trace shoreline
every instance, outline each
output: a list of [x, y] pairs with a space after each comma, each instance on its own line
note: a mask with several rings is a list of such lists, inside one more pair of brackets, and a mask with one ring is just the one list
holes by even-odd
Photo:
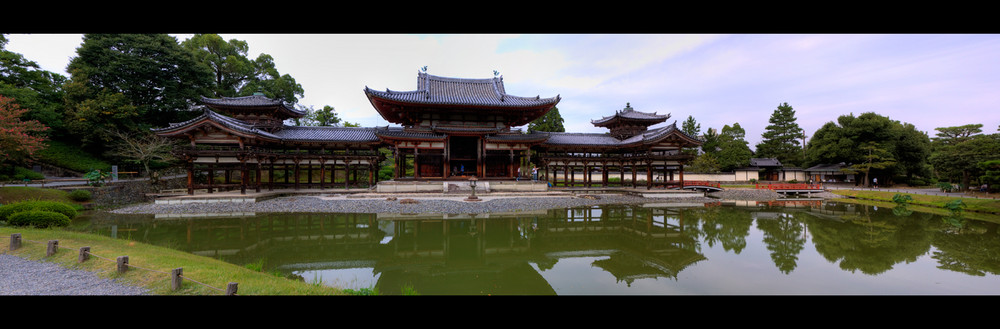
[[[251, 203], [237, 203], [225, 202], [213, 203], [161, 204], [148, 203], [126, 206], [106, 211], [117, 214], [173, 214], [250, 212], [257, 213], [386, 213], [409, 214], [421, 213], [470, 214], [530, 211], [615, 204], [675, 203], [679, 204], [710, 203], [725, 200], [760, 201], [772, 201], [781, 199], [781, 195], [771, 190], [731, 189], [723, 191], [714, 192], [702, 197], [654, 198], [607, 193], [570, 196], [534, 195], [528, 193], [516, 195], [492, 196], [488, 194], [480, 195], [481, 201], [474, 202], [464, 201], [465, 196], [446, 196], [436, 195], [422, 196], [414, 195], [359, 198], [349, 198], [345, 195], [306, 195], [282, 197]], [[828, 199], [833, 195], [827, 191], [811, 196], [817, 198]]]

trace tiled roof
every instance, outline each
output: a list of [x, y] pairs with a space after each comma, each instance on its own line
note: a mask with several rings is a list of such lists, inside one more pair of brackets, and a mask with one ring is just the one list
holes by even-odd
[[364, 127], [340, 127], [318, 126], [286, 126], [274, 134], [285, 141], [308, 141], [331, 142], [356, 142], [363, 143], [378, 142], [379, 140], [375, 133], [376, 128]]
[[805, 171], [839, 171], [843, 168], [847, 167], [848, 165], [842, 162], [837, 164], [821, 164], [805, 169]]
[[182, 130], [198, 122], [205, 120], [209, 120], [228, 128], [236, 131], [252, 135], [257, 135], [263, 137], [275, 139], [280, 139], [280, 138], [266, 131], [256, 128], [252, 125], [243, 121], [223, 115], [204, 108], [204, 113], [190, 120], [178, 123], [172, 123], [167, 127], [150, 129], [154, 132], [163, 133]]
[[352, 142], [363, 143], [380, 142], [375, 133], [376, 128], [346, 127], [295, 126], [285, 126], [280, 130], [273, 133], [258, 129], [248, 123], [206, 109], [202, 115], [187, 121], [172, 124], [164, 128], [151, 129], [157, 133], [165, 133], [183, 130], [203, 120], [208, 120], [238, 132], [265, 138], [283, 141], [324, 142]]
[[780, 167], [783, 165], [777, 159], [773, 158], [750, 158], [750, 166], [763, 167]]
[[401, 102], [430, 105], [454, 105], [477, 106], [499, 108], [516, 108], [554, 105], [560, 101], [559, 96], [548, 98], [515, 96], [506, 94], [503, 83], [502, 78], [474, 79], [440, 77], [421, 72], [418, 75], [418, 82], [417, 89], [412, 91], [378, 91], [365, 87], [365, 93], [371, 97], [376, 97]]
[[272, 99], [260, 94], [255, 94], [250, 96], [213, 98], [202, 97], [201, 102], [211, 107], [216, 108], [220, 107], [227, 108], [276, 108], [293, 117], [302, 117], [307, 113], [299, 110], [279, 99]]
[[676, 123], [658, 128], [652, 129], [625, 139], [620, 140], [607, 133], [549, 133], [549, 139], [542, 145], [559, 146], [594, 146], [617, 147], [631, 147], [646, 144], [650, 144], [658, 142], [668, 135], [673, 134], [683, 137], [693, 143], [700, 145], [701, 141], [685, 133], [676, 127]]
[[489, 141], [543, 141], [547, 140], [551, 136], [547, 133], [541, 132], [534, 132], [525, 134], [520, 133], [504, 134], [486, 135], [485, 139]]
[[446, 138], [447, 135], [431, 133], [409, 132], [405, 131], [400, 127], [390, 127], [386, 127], [376, 128], [375, 134], [380, 137], [411, 139], [438, 139], [442, 140]]
[[635, 111], [628, 103], [622, 111], [617, 111], [614, 115], [601, 118], [597, 120], [591, 120], [592, 124], [599, 126], [605, 124], [624, 119], [646, 121], [652, 124], [663, 122], [667, 120], [670, 116], [670, 114], [665, 114], [661, 115], [654, 112], [652, 113]]

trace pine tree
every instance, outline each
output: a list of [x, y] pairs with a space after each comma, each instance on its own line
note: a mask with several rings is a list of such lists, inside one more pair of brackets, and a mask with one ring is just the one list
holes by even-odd
[[762, 142], [756, 145], [756, 156], [763, 158], [777, 158], [784, 166], [799, 166], [803, 164], [803, 153], [800, 141], [803, 137], [803, 131], [796, 122], [795, 113], [794, 109], [787, 102], [778, 106], [769, 119], [769, 124], [762, 135]]

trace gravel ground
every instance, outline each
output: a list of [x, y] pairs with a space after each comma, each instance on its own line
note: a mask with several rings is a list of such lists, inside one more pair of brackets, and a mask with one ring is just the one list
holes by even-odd
[[0, 295], [147, 295], [147, 291], [141, 288], [120, 284], [108, 279], [100, 278], [94, 273], [83, 270], [68, 269], [53, 263], [41, 261], [32, 261], [8, 254], [0, 254]]

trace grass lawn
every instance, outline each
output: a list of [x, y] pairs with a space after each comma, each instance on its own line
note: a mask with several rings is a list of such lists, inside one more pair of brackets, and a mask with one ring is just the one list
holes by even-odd
[[[944, 208], [945, 204], [956, 199], [961, 199], [966, 206], [966, 211], [1000, 215], [1000, 200], [991, 199], [961, 198], [932, 195], [926, 195], [903, 193], [909, 195], [913, 200], [908, 204], [924, 206], [935, 208]], [[891, 202], [894, 195], [899, 194], [898, 192], [875, 191], [855, 190], [831, 190], [830, 192], [835, 194], [863, 199]]]
[[[237, 295], [342, 295], [344, 291], [316, 283], [298, 281], [238, 266], [215, 259], [166, 248], [125, 240], [57, 229], [35, 229], [16, 227], [0, 226], [0, 252], [32, 260], [42, 260], [58, 264], [68, 268], [87, 270], [109, 279], [117, 279], [128, 284], [145, 287], [156, 295], [224, 295], [228, 282], [236, 282], [238, 286]], [[182, 268], [184, 281], [180, 290], [172, 291], [170, 273], [174, 268]], [[120, 256], [127, 256], [131, 267], [123, 275], [116, 271], [116, 259]], [[11, 252], [9, 240], [12, 233], [21, 233], [22, 247]], [[84, 263], [78, 263], [79, 248], [88, 246], [94, 256]], [[45, 256], [48, 240], [58, 240], [58, 250], [55, 255]]]
[[4, 187], [0, 187], [0, 204], [8, 204], [21, 201], [33, 201], [37, 200], [65, 202], [66, 203], [75, 204], [75, 202], [69, 198], [69, 192], [61, 190], [35, 187], [13, 186], [8, 186]]

